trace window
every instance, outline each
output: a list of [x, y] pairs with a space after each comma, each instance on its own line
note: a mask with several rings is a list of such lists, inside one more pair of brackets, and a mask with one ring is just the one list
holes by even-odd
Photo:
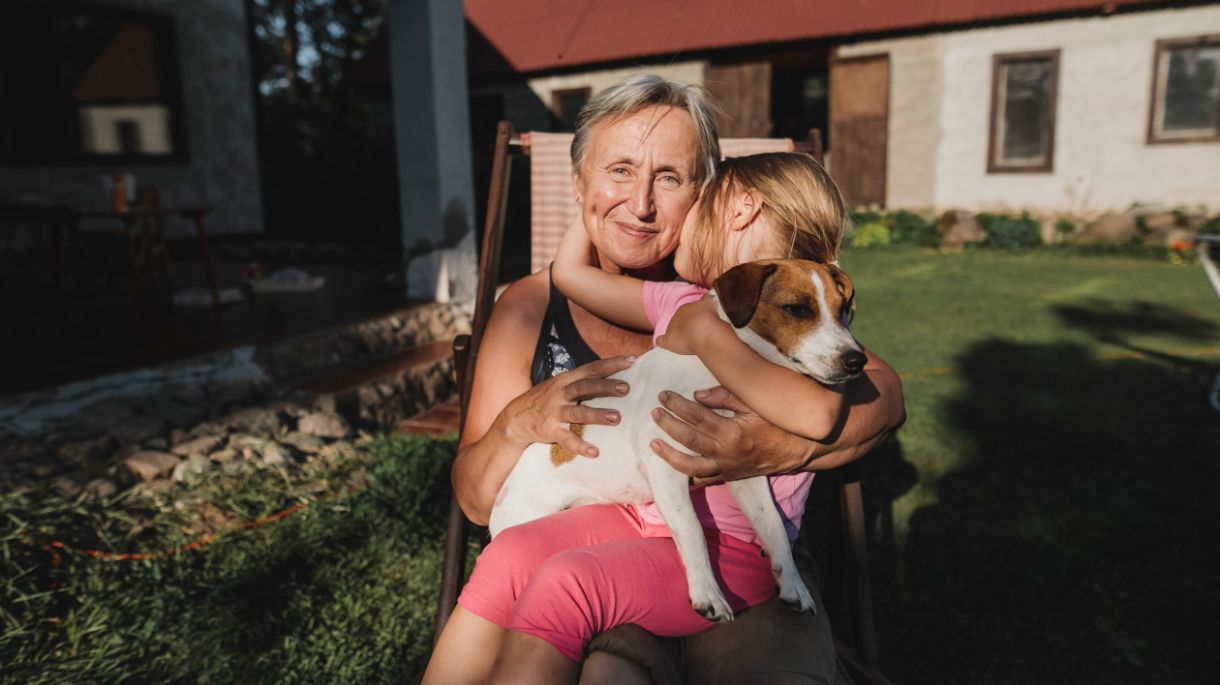
[[1220, 141], [1220, 34], [1183, 39], [1161, 40], [1156, 43], [1148, 143]]
[[186, 148], [172, 16], [157, 13], [92, 4], [15, 2], [0, 5], [0, 162], [36, 165], [95, 163], [185, 162]]
[[556, 120], [554, 127], [556, 131], [562, 131], [571, 132], [575, 130], [575, 122], [580, 111], [591, 97], [591, 87], [559, 90], [552, 91], [552, 111]]
[[1059, 50], [1045, 52], [996, 55], [993, 62], [992, 102], [989, 143], [988, 172], [1050, 172], [1053, 168], [1055, 119]]

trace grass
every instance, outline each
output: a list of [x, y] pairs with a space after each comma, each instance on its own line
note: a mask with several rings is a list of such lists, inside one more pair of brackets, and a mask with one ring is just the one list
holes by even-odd
[[[317, 501], [303, 512], [268, 526], [226, 535], [200, 551], [139, 562], [100, 561], [71, 551], [60, 554], [62, 566], [56, 570], [39, 542], [55, 538], [113, 549], [166, 549], [183, 542], [169, 527], [132, 548], [132, 540], [101, 540], [93, 531], [117, 527], [100, 508], [42, 493], [14, 493], [0, 498], [0, 515], [7, 519], [0, 545], [4, 585], [0, 654], [5, 665], [0, 679], [11, 683], [150, 682], [260, 683], [265, 682], [407, 682], [418, 678], [430, 648], [441, 553], [440, 544], [448, 498], [444, 485], [453, 451], [453, 441], [433, 442], [416, 438], [386, 437], [370, 445], [363, 456], [369, 467], [367, 487], [357, 493]], [[266, 515], [286, 503], [279, 493], [258, 498], [246, 495], [247, 515]], [[270, 478], [248, 483], [247, 492], [277, 492]]]
[[879, 544], [875, 545], [884, 662], [897, 682], [982, 683], [1124, 682], [1157, 683], [1215, 682], [1220, 672], [1213, 658], [1217, 640], [1210, 621], [1220, 608], [1220, 573], [1207, 560], [1220, 528], [1211, 506], [1213, 485], [1220, 476], [1220, 418], [1204, 401], [1220, 356], [1220, 303], [1198, 267], [1122, 257], [1085, 257], [1048, 251], [1012, 255], [983, 251], [954, 254], [895, 250], [848, 254], [844, 262], [860, 288], [856, 335], [903, 373], [909, 420], [893, 444], [870, 457], [866, 483]]
[[[1220, 416], [1206, 406], [1205, 392], [1220, 360], [1220, 304], [1197, 267], [1119, 256], [1082, 256], [1058, 252], [945, 254], [908, 247], [849, 252], [843, 262], [858, 287], [857, 336], [901, 371], [910, 419], [894, 441], [869, 457], [865, 485], [874, 539], [874, 573], [884, 670], [896, 683], [1179, 683], [1216, 682], [1214, 617], [1220, 610], [1220, 573], [1207, 561], [1220, 527], [1210, 503], [1219, 474]], [[57, 538], [78, 549], [157, 550], [182, 544], [207, 529], [166, 501], [129, 501], [118, 507], [63, 500], [47, 491], [0, 494], [0, 680], [7, 682], [410, 682], [418, 677], [430, 645], [452, 443], [388, 437], [370, 443], [346, 469], [316, 474], [324, 486], [308, 490], [267, 470], [205, 492], [236, 520], [251, 520], [320, 494], [333, 495], [282, 521], [220, 538], [196, 552], [138, 562], [106, 562], [65, 550], [56, 569], [42, 544]], [[368, 482], [359, 492], [345, 494], [349, 482]]]

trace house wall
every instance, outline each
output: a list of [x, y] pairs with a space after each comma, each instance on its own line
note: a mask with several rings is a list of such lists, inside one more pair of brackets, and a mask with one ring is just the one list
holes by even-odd
[[[187, 4], [173, 0], [122, 0], [108, 4], [158, 11], [174, 16], [189, 161], [180, 164], [124, 165], [121, 170], [134, 173], [137, 185], [156, 183], [165, 206], [205, 206], [213, 209], [206, 222], [209, 234], [253, 233], [263, 230], [253, 99], [244, 0], [195, 0]], [[106, 210], [110, 205], [103, 178], [116, 170], [103, 164], [62, 167], [0, 167], [0, 201], [66, 205], [81, 210]], [[171, 235], [192, 235], [193, 227], [173, 220], [166, 226]]]
[[625, 68], [607, 69], [571, 74], [533, 78], [527, 82], [530, 89], [546, 106], [550, 107], [552, 91], [588, 87], [595, 94], [628, 76], [643, 73], [651, 73], [683, 83], [704, 84], [705, 61], [687, 61], [668, 64], [658, 64]]
[[[1146, 144], [1155, 42], [1159, 39], [1220, 33], [1220, 7], [1210, 6], [1062, 20], [945, 33], [899, 40], [844, 45], [839, 53], [848, 56], [890, 52], [892, 65], [888, 191], [889, 206], [990, 209], [1024, 208], [1078, 212], [1125, 208], [1136, 202], [1172, 206], [1205, 204], [1213, 209], [1220, 207], [1220, 143]], [[1053, 171], [1049, 173], [986, 173], [993, 57], [996, 53], [1061, 50]]]
[[[843, 46], [838, 49], [838, 56], [844, 58], [886, 53], [890, 55], [890, 102], [887, 142], [886, 205], [892, 207], [926, 207], [931, 205], [936, 189], [941, 103], [944, 96], [944, 72], [942, 68], [944, 41], [942, 36], [921, 36], [912, 38]], [[832, 139], [829, 157], [832, 174], [834, 152]]]

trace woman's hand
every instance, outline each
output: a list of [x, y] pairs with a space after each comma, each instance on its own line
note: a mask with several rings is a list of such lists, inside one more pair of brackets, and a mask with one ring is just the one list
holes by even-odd
[[[804, 467], [814, 445], [812, 441], [785, 432], [754, 413], [723, 387], [696, 392], [696, 403], [672, 392], [662, 392], [659, 399], [663, 407], [653, 410], [653, 419], [669, 436], [695, 454], [680, 451], [661, 440], [654, 440], [651, 445], [654, 452], [677, 470], [687, 474], [698, 485], [794, 471]], [[724, 417], [713, 409], [731, 410], [736, 416]]]
[[500, 414], [500, 419], [505, 421], [504, 431], [510, 440], [524, 447], [530, 443], [557, 443], [577, 454], [595, 458], [599, 453], [595, 446], [582, 440], [571, 429], [571, 424], [592, 424], [615, 425], [622, 419], [617, 411], [586, 406], [580, 402], [599, 397], [616, 397], [625, 395], [631, 390], [624, 380], [606, 378], [631, 366], [636, 359], [633, 355], [598, 360], [552, 378], [535, 386], [510, 402]]

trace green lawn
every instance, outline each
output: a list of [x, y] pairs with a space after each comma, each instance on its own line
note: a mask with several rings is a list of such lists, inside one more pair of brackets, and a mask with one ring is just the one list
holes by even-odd
[[894, 444], [870, 459], [871, 508], [880, 534], [876, 545], [883, 658], [898, 683], [1217, 682], [1215, 615], [1220, 608], [1220, 572], [1206, 560], [1220, 535], [1220, 524], [1210, 506], [1214, 482], [1220, 481], [1220, 417], [1204, 401], [1220, 356], [1220, 302], [1197, 265], [1176, 266], [1151, 260], [1042, 253], [1014, 255], [980, 251], [949, 255], [905, 250], [848, 254], [843, 263], [859, 287], [856, 335], [902, 373], [909, 418]]
[[[1206, 561], [1220, 531], [1209, 497], [1220, 474], [1220, 414], [1208, 409], [1204, 396], [1220, 360], [1220, 302], [1197, 266], [1119, 257], [1082, 257], [1053, 252], [1008, 254], [980, 251], [952, 254], [898, 248], [848, 254], [843, 261], [858, 288], [857, 336], [903, 374], [909, 420], [896, 439], [867, 460], [866, 499], [874, 531], [876, 597], [885, 671], [896, 683], [1217, 683], [1215, 616], [1220, 612], [1220, 572]], [[227, 535], [200, 551], [146, 562], [103, 562], [65, 551], [56, 570], [42, 544], [49, 540], [121, 550], [165, 548], [184, 540], [171, 511], [138, 532], [111, 510], [31, 492], [0, 494], [0, 680], [7, 682], [402, 682], [416, 679], [429, 648], [447, 493], [444, 486], [452, 443], [383, 438], [364, 452], [370, 487], [319, 502], [296, 516], [250, 531]], [[268, 472], [237, 485], [224, 496], [249, 518], [273, 512], [299, 497]]]

